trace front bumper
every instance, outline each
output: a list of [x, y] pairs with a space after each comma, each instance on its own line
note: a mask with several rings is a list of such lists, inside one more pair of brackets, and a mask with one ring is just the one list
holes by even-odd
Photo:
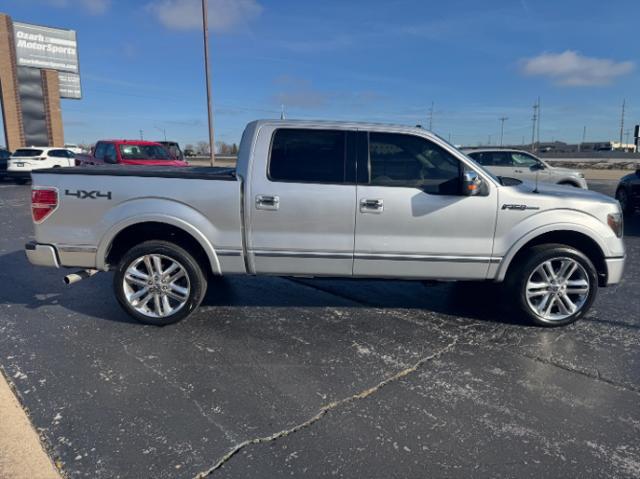
[[605, 258], [607, 269], [607, 280], [606, 285], [609, 286], [617, 284], [621, 281], [624, 272], [625, 262], [626, 257], [622, 257], [610, 258]]
[[55, 248], [53, 246], [41, 244], [34, 242], [30, 242], [25, 245], [25, 253], [30, 263], [37, 266], [43, 266], [59, 268], [60, 266]]

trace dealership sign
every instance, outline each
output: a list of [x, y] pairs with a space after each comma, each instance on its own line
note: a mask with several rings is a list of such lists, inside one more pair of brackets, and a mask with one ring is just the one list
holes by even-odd
[[51, 69], [59, 71], [60, 89], [60, 97], [65, 98], [77, 99], [81, 98], [81, 93], [77, 47], [76, 32], [72, 30], [58, 29], [23, 23], [13, 22], [17, 65], [41, 69]]

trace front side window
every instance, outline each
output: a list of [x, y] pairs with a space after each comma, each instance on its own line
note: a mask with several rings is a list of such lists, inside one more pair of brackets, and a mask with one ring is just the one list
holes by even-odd
[[514, 153], [511, 155], [513, 160], [514, 166], [521, 167], [529, 167], [537, 165], [540, 162], [534, 158], [528, 155], [520, 153]]
[[426, 139], [416, 136], [401, 134], [371, 132], [369, 141], [370, 159], [370, 185], [387, 186], [410, 187], [419, 188], [428, 194], [456, 195], [460, 194], [461, 162], [441, 147]]
[[312, 183], [328, 183], [333, 184], [345, 182], [345, 132], [337, 130], [289, 129], [280, 129], [275, 132], [272, 143], [269, 165], [269, 178], [273, 181]]

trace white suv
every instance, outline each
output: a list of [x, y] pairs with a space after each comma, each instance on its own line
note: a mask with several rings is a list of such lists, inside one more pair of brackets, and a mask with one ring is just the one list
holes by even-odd
[[554, 167], [529, 152], [520, 150], [502, 149], [465, 149], [461, 150], [496, 176], [514, 178], [520, 180], [536, 181], [536, 177], [540, 182], [553, 183], [587, 189], [587, 183], [584, 176], [581, 172], [569, 169]]
[[31, 171], [41, 169], [63, 167], [71, 167], [76, 165], [75, 154], [69, 150], [63, 148], [43, 147], [32, 147], [28, 148], [20, 148], [13, 153], [8, 161], [7, 170], [8, 177], [13, 178], [20, 183], [26, 183], [30, 178]]

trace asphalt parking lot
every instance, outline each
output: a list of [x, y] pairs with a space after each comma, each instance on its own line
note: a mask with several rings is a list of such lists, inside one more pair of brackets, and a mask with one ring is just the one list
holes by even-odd
[[[226, 278], [211, 284], [204, 306], [193, 317], [174, 326], [158, 328], [136, 324], [121, 311], [111, 292], [111, 274], [104, 273], [68, 288], [62, 284], [62, 271], [30, 267], [22, 251], [23, 244], [30, 239], [29, 187], [0, 181], [0, 363], [49, 450], [69, 478], [190, 477], [207, 472], [212, 477], [549, 477], [640, 477], [640, 215], [626, 222], [627, 273], [621, 286], [602, 290], [589, 317], [569, 327], [549, 330], [514, 321], [501, 306], [502, 293], [494, 288], [447, 284], [427, 287], [418, 282], [302, 280], [271, 278]], [[591, 182], [594, 189], [611, 194], [616, 182]]]

